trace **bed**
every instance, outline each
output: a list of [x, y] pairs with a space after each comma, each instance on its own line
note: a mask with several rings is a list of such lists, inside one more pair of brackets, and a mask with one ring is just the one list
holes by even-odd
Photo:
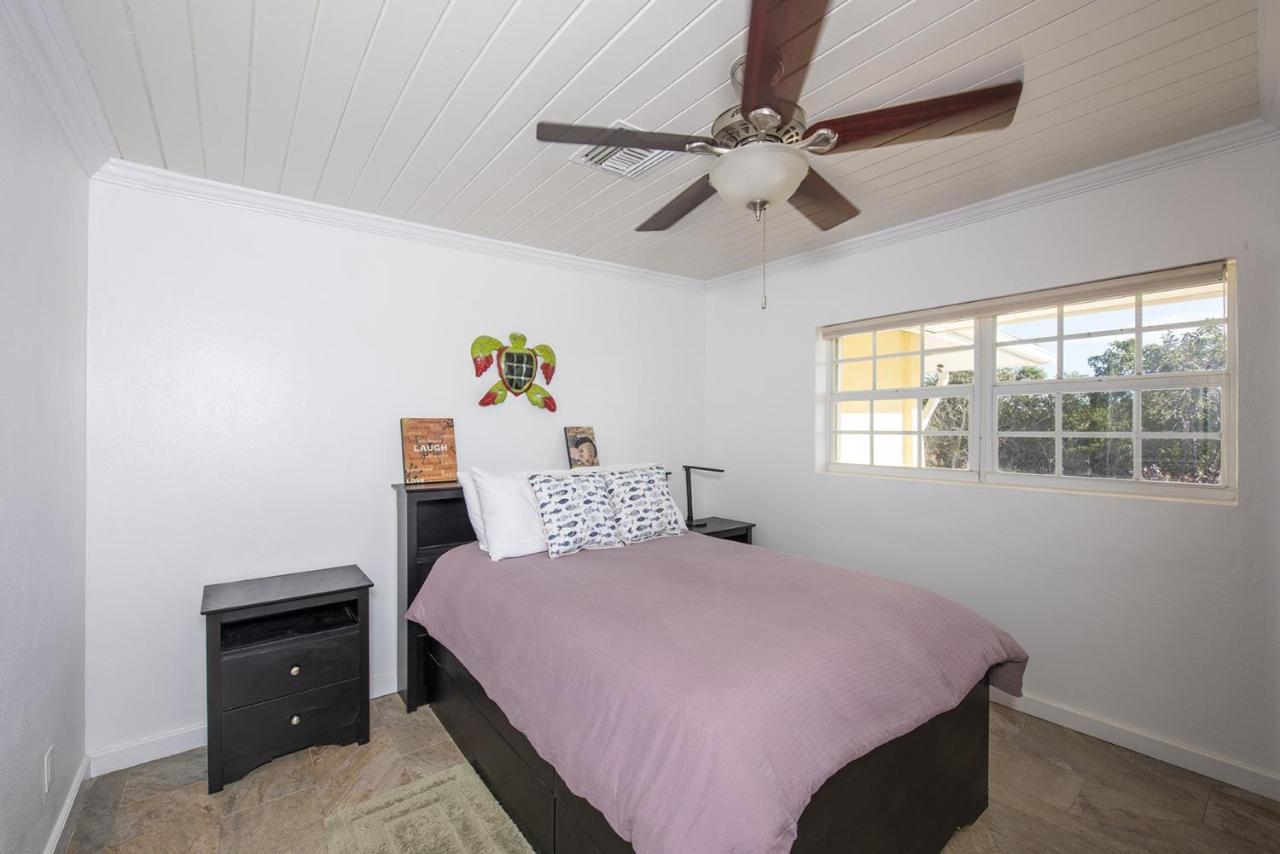
[[410, 711], [427, 702], [533, 847], [545, 854], [649, 852], [937, 852], [957, 827], [973, 822], [987, 806], [987, 684], [1018, 691], [1026, 656], [1013, 640], [964, 609], [916, 588], [748, 546], [690, 534], [552, 560], [542, 555], [492, 563], [476, 547], [457, 486], [399, 487], [401, 519], [400, 605], [414, 616], [401, 627], [402, 695]]

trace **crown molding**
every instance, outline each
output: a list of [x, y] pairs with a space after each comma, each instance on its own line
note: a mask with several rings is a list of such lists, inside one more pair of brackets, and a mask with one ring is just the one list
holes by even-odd
[[704, 283], [699, 280], [450, 230], [437, 227], [219, 182], [113, 158], [107, 161], [93, 176], [95, 181], [348, 229], [470, 252], [606, 277], [649, 283], [686, 291], [701, 291]]
[[[769, 270], [774, 271], [838, 259], [968, 225], [1084, 193], [1123, 183], [1200, 160], [1280, 140], [1280, 130], [1265, 120], [1249, 122], [1005, 194], [944, 213], [885, 229], [825, 247], [770, 261]], [[704, 291], [718, 290], [759, 275], [753, 268], [719, 276], [701, 283]]]
[[92, 175], [118, 150], [100, 101], [61, 4], [55, 0], [6, 0], [0, 3], [0, 23], [9, 33], [17, 49], [35, 77], [71, 148], [87, 175]]

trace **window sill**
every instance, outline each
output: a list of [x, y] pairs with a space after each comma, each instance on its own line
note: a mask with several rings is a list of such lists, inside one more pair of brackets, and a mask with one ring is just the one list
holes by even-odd
[[940, 470], [904, 469], [898, 472], [869, 467], [829, 464], [824, 468], [820, 468], [817, 474], [923, 483], [1000, 488], [1033, 492], [1218, 506], [1238, 506], [1238, 492], [1233, 488], [1182, 485], [1132, 484], [1128, 482], [1047, 484], [1021, 478], [1015, 475], [999, 474], [983, 476], [971, 471], [963, 472]]

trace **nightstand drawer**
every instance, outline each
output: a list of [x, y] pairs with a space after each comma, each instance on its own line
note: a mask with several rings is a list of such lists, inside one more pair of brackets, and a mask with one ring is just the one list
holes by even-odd
[[278, 755], [311, 743], [318, 736], [329, 731], [354, 725], [362, 711], [361, 680], [356, 679], [319, 688], [228, 712], [222, 713], [222, 747], [226, 761], [233, 764], [238, 758], [268, 753]]
[[358, 677], [360, 673], [359, 631], [351, 630], [271, 644], [223, 655], [221, 660], [222, 710], [229, 710], [286, 696]]

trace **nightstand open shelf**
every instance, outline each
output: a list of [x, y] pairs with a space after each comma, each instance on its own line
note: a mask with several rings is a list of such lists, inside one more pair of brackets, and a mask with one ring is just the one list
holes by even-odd
[[691, 532], [728, 540], [752, 544], [752, 533], [755, 523], [718, 517], [705, 517], [692, 520], [693, 524], [688, 528]]
[[324, 632], [359, 629], [359, 617], [356, 605], [349, 601], [339, 601], [235, 622], [222, 621], [222, 637], [221, 645], [223, 653], [299, 638], [313, 637]]

